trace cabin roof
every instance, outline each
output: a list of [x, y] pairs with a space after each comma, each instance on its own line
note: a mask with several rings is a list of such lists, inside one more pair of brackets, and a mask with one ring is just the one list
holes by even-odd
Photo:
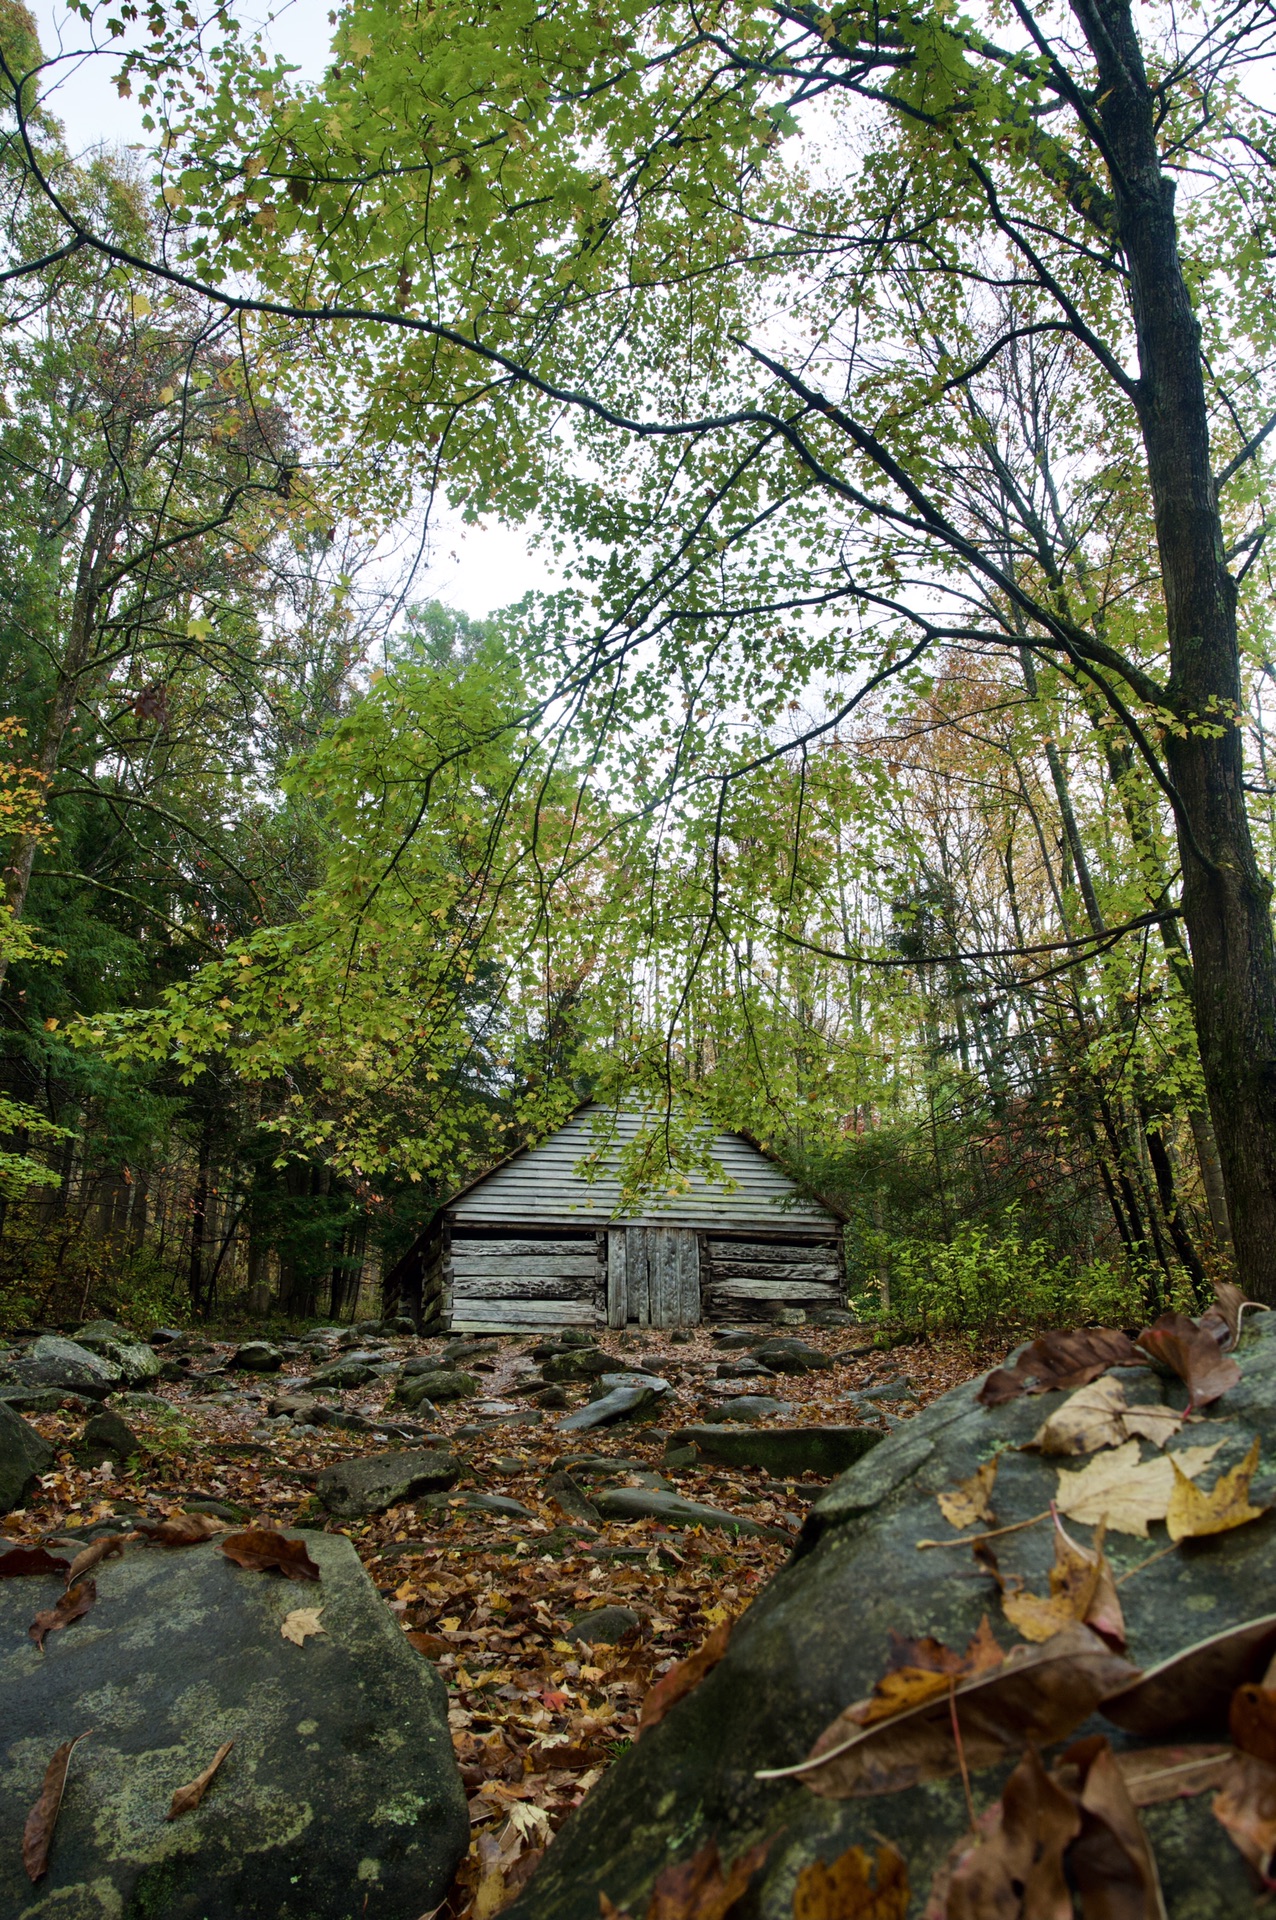
[[[550, 1224], [588, 1228], [612, 1224], [681, 1226], [698, 1229], [834, 1232], [840, 1223], [832, 1211], [804, 1195], [765, 1150], [742, 1134], [723, 1130], [712, 1134], [712, 1153], [734, 1186], [730, 1188], [692, 1171], [687, 1191], [644, 1197], [641, 1212], [619, 1215], [620, 1185], [618, 1175], [606, 1167], [592, 1182], [576, 1171], [577, 1163], [594, 1149], [593, 1123], [602, 1108], [589, 1102], [561, 1127], [534, 1147], [522, 1148], [457, 1193], [441, 1210], [454, 1225], [487, 1226]], [[609, 1158], [614, 1161], [620, 1145], [633, 1140], [644, 1122], [640, 1111], [623, 1109], [607, 1116], [616, 1126]]]

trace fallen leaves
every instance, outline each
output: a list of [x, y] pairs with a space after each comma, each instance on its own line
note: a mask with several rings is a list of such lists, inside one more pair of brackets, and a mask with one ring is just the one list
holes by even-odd
[[759, 1773], [758, 1778], [799, 1778], [812, 1792], [835, 1799], [894, 1792], [923, 1781], [948, 1777], [961, 1767], [953, 1723], [959, 1724], [966, 1765], [973, 1771], [1033, 1744], [1049, 1744], [1074, 1730], [1101, 1701], [1135, 1676], [1132, 1668], [1086, 1627], [1074, 1625], [1039, 1647], [1015, 1647], [998, 1668], [951, 1685], [943, 1694], [865, 1728], [858, 1718], [867, 1702], [846, 1709], [819, 1738], [808, 1759], [795, 1766]]
[[1223, 1351], [1208, 1329], [1199, 1327], [1182, 1313], [1166, 1312], [1139, 1335], [1136, 1344], [1153, 1360], [1179, 1376], [1189, 1388], [1189, 1408], [1199, 1408], [1214, 1402], [1241, 1380], [1240, 1368], [1233, 1357]]
[[68, 1586], [73, 1584], [105, 1559], [121, 1555], [126, 1544], [140, 1537], [137, 1532], [126, 1534], [105, 1534], [85, 1547], [76, 1555], [66, 1570], [66, 1579]]
[[724, 1656], [729, 1643], [733, 1622], [728, 1619], [719, 1623], [696, 1651], [670, 1669], [645, 1696], [639, 1717], [638, 1732], [646, 1732], [659, 1723], [677, 1702], [690, 1693]]
[[665, 1867], [655, 1881], [645, 1920], [721, 1920], [745, 1893], [752, 1876], [764, 1862], [771, 1843], [765, 1840], [741, 1853], [724, 1873], [716, 1841], [711, 1839], [687, 1862]]
[[1041, 1336], [1024, 1349], [1012, 1367], [1001, 1367], [991, 1372], [976, 1396], [980, 1404], [993, 1408], [1023, 1394], [1081, 1387], [1114, 1366], [1144, 1365], [1144, 1357], [1124, 1332], [1114, 1329], [1080, 1329], [1070, 1332], [1052, 1331]]
[[985, 1615], [963, 1654], [959, 1654], [933, 1638], [910, 1639], [891, 1633], [891, 1661], [868, 1700], [846, 1711], [861, 1726], [868, 1727], [938, 1695], [950, 1693], [953, 1680], [991, 1671], [1005, 1658]]
[[1038, 1754], [1031, 1748], [1008, 1779], [1000, 1800], [981, 1817], [975, 1837], [967, 1835], [955, 1846], [932, 1887], [925, 1920], [982, 1920], [982, 1916], [1004, 1916], [1006, 1920], [1072, 1920], [1073, 1907], [1064, 1867], [1065, 1851], [1081, 1831], [1082, 1817], [1074, 1796], [1046, 1771]]
[[321, 1635], [326, 1631], [320, 1623], [321, 1608], [300, 1608], [289, 1612], [281, 1624], [280, 1632], [284, 1639], [298, 1646], [303, 1645], [307, 1637]]
[[995, 1518], [990, 1501], [1000, 1462], [1000, 1454], [978, 1468], [974, 1474], [958, 1483], [955, 1489], [937, 1494], [936, 1499], [944, 1518], [955, 1528], [962, 1529], [975, 1524], [992, 1522]]
[[1227, 1734], [1231, 1699], [1237, 1686], [1262, 1680], [1276, 1651], [1276, 1616], [1275, 1612], [1225, 1630], [1192, 1645], [1133, 1679], [1124, 1687], [1104, 1700], [1103, 1715], [1123, 1730], [1147, 1738], [1165, 1738], [1190, 1727], [1196, 1737]]
[[214, 1777], [233, 1747], [233, 1741], [226, 1741], [218, 1749], [209, 1765], [191, 1781], [174, 1792], [166, 1819], [172, 1821], [198, 1807]]
[[1273, 1884], [1273, 1854], [1276, 1850], [1276, 1769], [1253, 1755], [1241, 1753], [1233, 1755], [1223, 1783], [1212, 1804], [1212, 1812], [1243, 1856], [1269, 1890]]
[[225, 1523], [207, 1514], [183, 1512], [168, 1516], [161, 1522], [141, 1521], [137, 1522], [137, 1530], [154, 1543], [166, 1546], [180, 1546], [200, 1544], [225, 1530]]
[[42, 1545], [12, 1547], [0, 1554], [0, 1578], [11, 1577], [23, 1577], [46, 1574], [66, 1575], [69, 1563], [64, 1559], [50, 1554]]
[[1085, 1920], [1166, 1920], [1155, 1859], [1108, 1740], [1100, 1734], [1078, 1743], [1064, 1754], [1052, 1775], [1065, 1789], [1074, 1791], [1081, 1816], [1081, 1831], [1067, 1850], [1067, 1869]]
[[1175, 1480], [1166, 1515], [1167, 1532], [1172, 1541], [1223, 1533], [1262, 1517], [1264, 1510], [1249, 1503], [1249, 1488], [1260, 1459], [1260, 1440], [1256, 1437], [1242, 1462], [1222, 1475], [1207, 1494], [1179, 1469], [1171, 1456], [1175, 1471]]
[[24, 1867], [30, 1880], [35, 1883], [47, 1873], [49, 1853], [64, 1793], [67, 1774], [71, 1758], [76, 1746], [89, 1735], [90, 1729], [58, 1747], [47, 1765], [40, 1794], [28, 1814], [24, 1827], [22, 1853]]
[[1210, 1333], [1225, 1351], [1230, 1351], [1238, 1342], [1244, 1311], [1248, 1308], [1263, 1310], [1262, 1303], [1246, 1299], [1241, 1288], [1232, 1283], [1215, 1280], [1213, 1284], [1215, 1303], [1200, 1317], [1199, 1326]]
[[793, 1920], [906, 1920], [910, 1899], [909, 1879], [906, 1862], [890, 1843], [881, 1843], [872, 1858], [860, 1845], [852, 1846], [829, 1864], [816, 1860], [798, 1874], [792, 1900]]
[[1161, 1446], [1182, 1428], [1184, 1416], [1163, 1405], [1130, 1407], [1127, 1403], [1124, 1384], [1108, 1375], [1077, 1390], [1045, 1420], [1029, 1445], [1046, 1455], [1085, 1455], [1108, 1447], [1119, 1447], [1133, 1438], [1144, 1438]]
[[238, 1566], [255, 1571], [277, 1570], [289, 1580], [317, 1581], [321, 1577], [319, 1565], [311, 1558], [305, 1540], [291, 1539], [277, 1529], [258, 1528], [227, 1534], [219, 1543], [221, 1552]]
[[1061, 1515], [1092, 1526], [1105, 1521], [1109, 1529], [1147, 1539], [1149, 1522], [1166, 1519], [1175, 1486], [1175, 1469], [1191, 1480], [1207, 1466], [1223, 1443], [1186, 1448], [1142, 1462], [1138, 1440], [1131, 1440], [1119, 1448], [1096, 1456], [1080, 1471], [1059, 1470], [1055, 1502]]
[[29, 1636], [40, 1651], [44, 1651], [46, 1637], [49, 1633], [61, 1630], [87, 1613], [96, 1601], [96, 1584], [91, 1580], [86, 1580], [68, 1588], [59, 1598], [54, 1607], [38, 1613], [28, 1630]]
[[1042, 1644], [1069, 1625], [1079, 1622], [1087, 1625], [1115, 1650], [1124, 1651], [1126, 1639], [1123, 1615], [1110, 1564], [1103, 1552], [1104, 1522], [1099, 1523], [1092, 1548], [1083, 1547], [1069, 1537], [1055, 1513], [1055, 1562], [1049, 1573], [1050, 1594], [1042, 1597], [1027, 1590], [1021, 1580], [1006, 1580], [1000, 1573], [993, 1553], [976, 1548], [976, 1556], [998, 1583], [1004, 1617], [1026, 1640]]

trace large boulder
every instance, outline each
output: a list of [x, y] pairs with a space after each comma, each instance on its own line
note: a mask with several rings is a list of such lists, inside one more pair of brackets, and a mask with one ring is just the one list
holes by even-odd
[[22, 1506], [34, 1488], [38, 1475], [49, 1470], [53, 1463], [53, 1450], [36, 1431], [0, 1400], [0, 1514]]
[[[0, 1832], [18, 1837], [58, 1744], [93, 1729], [74, 1753], [44, 1881], [29, 1885], [16, 1839], [0, 1851], [0, 1912], [81, 1920], [159, 1920], [410, 1920], [437, 1907], [468, 1841], [468, 1815], [448, 1733], [446, 1691], [431, 1665], [413, 1650], [373, 1589], [348, 1539], [311, 1533], [304, 1537], [323, 1578], [302, 1584], [236, 1567], [212, 1545], [176, 1550], [134, 1548], [96, 1568], [97, 1604], [38, 1653], [25, 1632], [34, 1613], [57, 1599], [56, 1578], [0, 1581]], [[198, 1809], [168, 1821], [172, 1793], [198, 1776], [226, 1740], [234, 1744]], [[298, 1608], [320, 1609], [319, 1632], [296, 1645], [280, 1632], [287, 1616]]]
[[[1066, 1396], [1059, 1391], [983, 1408], [973, 1381], [951, 1392], [899, 1427], [831, 1486], [810, 1511], [798, 1553], [744, 1615], [719, 1666], [612, 1768], [566, 1825], [510, 1913], [510, 1920], [596, 1920], [600, 1890], [623, 1912], [644, 1914], [659, 1870], [687, 1859], [712, 1837], [727, 1861], [763, 1838], [772, 1842], [748, 1911], [759, 1920], [792, 1920], [796, 1874], [857, 1844], [873, 1855], [879, 1834], [896, 1844], [908, 1864], [913, 1920], [923, 1911], [932, 1876], [968, 1824], [960, 1777], [847, 1801], [818, 1797], [793, 1780], [758, 1779], [758, 1771], [796, 1764], [846, 1705], [869, 1694], [889, 1663], [891, 1632], [965, 1648], [986, 1612], [1004, 1649], [1019, 1639], [1002, 1614], [996, 1588], [941, 1512], [936, 1497], [1001, 1453], [992, 1503], [998, 1528], [1043, 1515], [1058, 1490], [1058, 1472], [1086, 1465], [1020, 1450]], [[1269, 1516], [1166, 1552], [1165, 1526], [1154, 1522], [1149, 1539], [1110, 1530], [1106, 1543], [1125, 1613], [1131, 1661], [1145, 1669], [1204, 1638], [1276, 1610], [1276, 1522]], [[1151, 1806], [1141, 1815], [1157, 1855], [1169, 1920], [1256, 1920], [1266, 1909], [1241, 1857], [1211, 1813], [1211, 1794]], [[1243, 1380], [1167, 1444], [1169, 1449], [1221, 1443], [1200, 1484], [1208, 1488], [1259, 1439], [1265, 1463], [1251, 1488], [1254, 1505], [1267, 1508], [1276, 1496], [1276, 1312], [1250, 1321], [1237, 1350]], [[1003, 1576], [1045, 1595], [1054, 1556], [1048, 1516], [993, 1541]], [[1146, 1368], [1118, 1372], [1131, 1403], [1164, 1401], [1182, 1411], [1184, 1387]], [[1008, 1763], [972, 1772], [976, 1812], [993, 1804], [1011, 1768]], [[1133, 1740], [1096, 1714], [1084, 1730], [1105, 1732], [1118, 1749]], [[919, 1541], [939, 1538], [957, 1544], [919, 1550]], [[1092, 1530], [1077, 1524], [1073, 1532], [1088, 1545]]]
[[126, 1384], [123, 1369], [115, 1362], [72, 1340], [56, 1335], [43, 1335], [36, 1338], [19, 1358], [8, 1363], [0, 1371], [0, 1385], [31, 1391], [46, 1388], [79, 1393], [105, 1399], [114, 1388]]
[[426, 1493], [446, 1490], [454, 1486], [461, 1472], [460, 1462], [451, 1454], [427, 1449], [401, 1449], [379, 1454], [355, 1456], [326, 1468], [316, 1477], [316, 1492], [323, 1505], [336, 1516], [351, 1518], [382, 1512]]
[[119, 1366], [126, 1382], [131, 1386], [160, 1377], [163, 1361], [150, 1345], [138, 1339], [126, 1329], [115, 1323], [99, 1320], [87, 1324], [76, 1331], [75, 1338], [77, 1343]]

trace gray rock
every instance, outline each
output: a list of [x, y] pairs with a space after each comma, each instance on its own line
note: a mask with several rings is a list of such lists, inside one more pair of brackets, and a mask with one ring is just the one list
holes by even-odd
[[332, 1417], [331, 1410], [307, 1395], [293, 1392], [276, 1396], [267, 1403], [266, 1410], [268, 1417], [276, 1418], [286, 1417], [301, 1423], [319, 1425], [327, 1423]]
[[337, 1517], [356, 1517], [382, 1512], [419, 1495], [452, 1487], [461, 1473], [461, 1463], [445, 1451], [401, 1450], [350, 1458], [326, 1468], [316, 1477], [316, 1494], [324, 1506]]
[[157, 1412], [163, 1415], [175, 1415], [177, 1411], [172, 1402], [157, 1394], [146, 1390], [122, 1392], [113, 1396], [113, 1405], [118, 1408], [131, 1408], [139, 1410]]
[[[40, 1655], [25, 1637], [36, 1581], [2, 1582], [0, 1830], [19, 1835], [56, 1745], [93, 1728], [72, 1759], [46, 1878], [32, 1891], [15, 1844], [0, 1851], [0, 1911], [92, 1920], [348, 1920], [364, 1912], [394, 1920], [436, 1907], [468, 1842], [468, 1818], [447, 1727], [445, 1690], [431, 1666], [413, 1651], [342, 1537], [307, 1534], [308, 1549], [323, 1571], [321, 1583], [303, 1585], [236, 1568], [212, 1545], [172, 1553], [138, 1550], [97, 1568], [98, 1604]], [[199, 1809], [167, 1822], [171, 1794], [202, 1770], [224, 1740], [235, 1742]], [[284, 1616], [297, 1607], [321, 1607], [323, 1633], [296, 1647], [280, 1635]]]
[[580, 1616], [570, 1625], [565, 1634], [565, 1639], [589, 1645], [616, 1645], [626, 1634], [641, 1626], [641, 1616], [630, 1608], [619, 1605], [604, 1605]]
[[569, 1396], [563, 1387], [558, 1385], [547, 1385], [529, 1395], [539, 1408], [553, 1411], [567, 1408], [570, 1404]]
[[594, 1380], [614, 1370], [615, 1362], [611, 1356], [595, 1348], [557, 1354], [546, 1359], [541, 1370], [546, 1382], [556, 1383]]
[[754, 1329], [724, 1329], [716, 1332], [712, 1335], [715, 1347], [720, 1351], [743, 1351], [774, 1337], [770, 1334], [760, 1334]]
[[871, 1428], [848, 1426], [811, 1426], [744, 1431], [707, 1423], [682, 1429], [671, 1436], [674, 1447], [692, 1446], [704, 1460], [732, 1467], [758, 1467], [780, 1478], [806, 1473], [830, 1477], [845, 1472], [885, 1437]]
[[109, 1321], [95, 1321], [78, 1330], [75, 1337], [77, 1342], [119, 1366], [126, 1381], [131, 1385], [159, 1377], [162, 1361], [149, 1344], [140, 1341], [125, 1329]]
[[[910, 1915], [921, 1913], [932, 1875], [967, 1823], [960, 1777], [859, 1800], [824, 1800], [791, 1781], [757, 1780], [757, 1770], [795, 1763], [845, 1705], [868, 1694], [890, 1659], [889, 1634], [934, 1635], [950, 1647], [964, 1648], [986, 1610], [1004, 1648], [1015, 1644], [989, 1581], [975, 1573], [968, 1546], [918, 1553], [917, 1540], [947, 1535], [935, 1498], [1002, 1449], [993, 1502], [1003, 1527], [1044, 1511], [1057, 1489], [1057, 1473], [1081, 1465], [1019, 1451], [1065, 1396], [1057, 1392], [982, 1409], [972, 1381], [930, 1404], [843, 1475], [811, 1509], [796, 1559], [774, 1578], [737, 1625], [726, 1657], [696, 1690], [615, 1764], [561, 1831], [528, 1888], [506, 1914], [515, 1920], [595, 1920], [599, 1886], [622, 1911], [644, 1913], [655, 1875], [672, 1860], [685, 1861], [712, 1835], [729, 1858], [764, 1836], [775, 1836], [748, 1910], [758, 1920], [792, 1920], [795, 1875], [815, 1859], [830, 1861], [854, 1844], [872, 1851], [880, 1833], [904, 1852], [913, 1893]], [[1151, 1559], [1165, 1539], [1159, 1526], [1149, 1541], [1109, 1531], [1104, 1547], [1118, 1576], [1148, 1562], [1121, 1590], [1133, 1662], [1144, 1668], [1276, 1606], [1276, 1528], [1268, 1518]], [[1147, 1809], [1140, 1815], [1158, 1856], [1169, 1920], [1256, 1920], [1266, 1909], [1239, 1855], [1212, 1816], [1209, 1794]], [[1170, 1445], [1223, 1443], [1202, 1481], [1209, 1487], [1260, 1438], [1264, 1461], [1276, 1454], [1276, 1313], [1250, 1319], [1237, 1349], [1243, 1380]], [[1045, 1593], [1053, 1554], [1048, 1522], [1008, 1534], [995, 1543], [1003, 1574]], [[1131, 1402], [1162, 1397], [1163, 1382], [1133, 1369], [1118, 1375]], [[1009, 1770], [1006, 1765], [973, 1773], [975, 1806], [989, 1807]], [[1253, 1485], [1256, 1505], [1272, 1498], [1270, 1470]], [[1103, 1730], [1118, 1747], [1129, 1739], [1097, 1717], [1085, 1730]]]
[[555, 1423], [559, 1432], [588, 1431], [632, 1418], [656, 1405], [669, 1390], [668, 1383], [653, 1378], [608, 1389], [602, 1396]]
[[407, 1407], [415, 1407], [425, 1400], [435, 1403], [444, 1403], [471, 1398], [482, 1392], [482, 1384], [475, 1375], [450, 1369], [435, 1370], [425, 1375], [417, 1375], [402, 1381], [395, 1391], [394, 1399]]
[[625, 1521], [652, 1518], [678, 1529], [700, 1526], [773, 1539], [789, 1540], [791, 1536], [779, 1529], [745, 1519], [730, 1512], [690, 1500], [676, 1493], [644, 1487], [619, 1487], [600, 1490], [594, 1496], [594, 1504], [603, 1519]]
[[755, 1357], [774, 1372], [799, 1374], [826, 1369], [834, 1364], [832, 1358], [821, 1350], [797, 1339], [771, 1339], [755, 1348]]
[[310, 1389], [344, 1390], [365, 1385], [374, 1378], [374, 1370], [367, 1360], [353, 1355], [339, 1359], [311, 1374], [309, 1382]]
[[81, 1394], [53, 1388], [39, 1388], [27, 1389], [4, 1387], [0, 1389], [0, 1400], [18, 1414], [47, 1413], [65, 1410], [83, 1414], [96, 1402]]
[[838, 1308], [823, 1308], [807, 1311], [807, 1320], [810, 1325], [822, 1328], [850, 1328], [861, 1324], [849, 1310]]
[[718, 1378], [748, 1378], [752, 1377], [775, 1378], [775, 1370], [750, 1357], [720, 1363], [716, 1370]]
[[123, 1370], [118, 1364], [71, 1340], [55, 1335], [42, 1335], [32, 1342], [22, 1357], [6, 1366], [0, 1376], [0, 1385], [29, 1390], [49, 1388], [86, 1394], [96, 1398], [105, 1398], [113, 1388], [124, 1383]]
[[799, 1308], [781, 1308], [771, 1309], [770, 1317], [774, 1325], [797, 1327], [807, 1324], [808, 1317], [805, 1309]]
[[169, 1327], [160, 1327], [153, 1330], [150, 1336], [150, 1345], [166, 1344], [176, 1341], [180, 1341], [184, 1336], [182, 1330]]
[[121, 1464], [142, 1451], [142, 1443], [116, 1411], [108, 1408], [89, 1419], [74, 1449], [77, 1460], [83, 1465], [97, 1465], [109, 1459]]
[[721, 1402], [717, 1407], [705, 1410], [701, 1417], [707, 1423], [737, 1422], [750, 1424], [778, 1414], [795, 1412], [793, 1403], [762, 1395], [742, 1394]]
[[227, 1363], [227, 1367], [232, 1369], [262, 1372], [276, 1372], [282, 1367], [283, 1355], [278, 1347], [267, 1341], [257, 1340], [245, 1343], [236, 1350]]
[[445, 1366], [452, 1367], [463, 1361], [474, 1359], [484, 1355], [490, 1355], [493, 1350], [493, 1345], [490, 1341], [461, 1339], [449, 1343], [441, 1352], [440, 1359]]
[[37, 1476], [51, 1469], [54, 1458], [53, 1450], [40, 1435], [5, 1404], [0, 1401], [0, 1514], [22, 1506], [34, 1490]]
[[404, 1377], [415, 1377], [433, 1371], [446, 1370], [445, 1361], [438, 1355], [413, 1356], [403, 1362], [401, 1372]]
[[606, 1478], [621, 1477], [644, 1469], [644, 1461], [618, 1456], [594, 1454], [568, 1454], [560, 1457], [553, 1463], [556, 1471], [561, 1470], [580, 1475], [591, 1484]]
[[391, 1335], [403, 1337], [414, 1337], [417, 1332], [416, 1322], [410, 1315], [401, 1314], [382, 1321], [381, 1328], [383, 1332]]
[[570, 1519], [591, 1527], [598, 1527], [600, 1520], [599, 1513], [573, 1476], [563, 1470], [549, 1474], [544, 1484], [545, 1493]]
[[419, 1504], [425, 1507], [442, 1509], [456, 1506], [513, 1518], [534, 1518], [532, 1511], [522, 1503], [509, 1496], [467, 1492], [459, 1495], [440, 1492], [426, 1495]]

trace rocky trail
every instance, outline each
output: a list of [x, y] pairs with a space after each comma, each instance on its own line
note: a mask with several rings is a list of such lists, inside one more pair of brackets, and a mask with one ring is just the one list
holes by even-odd
[[[549, 1838], [633, 1740], [646, 1702], [668, 1672], [741, 1613], [788, 1556], [812, 1502], [875, 1441], [990, 1359], [954, 1342], [878, 1352], [857, 1328], [758, 1328], [510, 1338], [417, 1339], [403, 1322], [319, 1330], [303, 1339], [232, 1343], [161, 1329], [150, 1345], [101, 1322], [70, 1340], [44, 1335], [0, 1353], [0, 1394], [49, 1450], [38, 1462], [0, 1458], [0, 1489], [9, 1503], [1, 1546], [79, 1543], [192, 1513], [223, 1529], [284, 1529], [345, 1535], [405, 1641], [446, 1685], [446, 1715], [468, 1801], [470, 1841], [448, 1895], [449, 1913], [487, 1919], [525, 1883]], [[336, 1666], [323, 1686], [352, 1687], [351, 1673]], [[215, 1820], [216, 1789], [199, 1819]], [[101, 1575], [120, 1580], [118, 1558]], [[188, 1561], [212, 1564], [203, 1546]]]

